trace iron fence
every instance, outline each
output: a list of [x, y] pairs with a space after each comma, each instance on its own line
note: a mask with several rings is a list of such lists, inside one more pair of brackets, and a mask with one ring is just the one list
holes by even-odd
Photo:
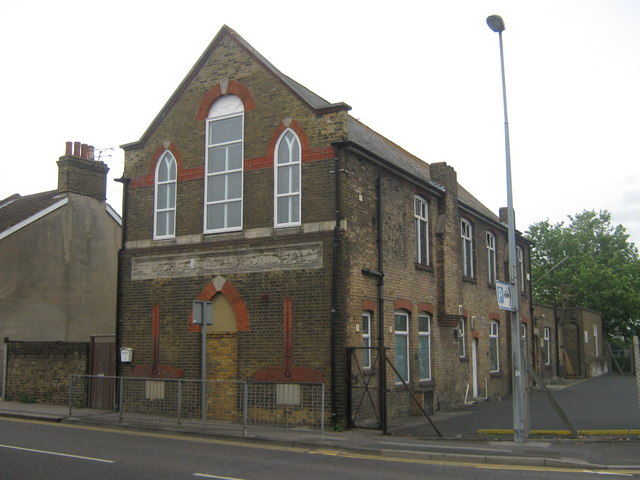
[[285, 383], [234, 381], [212, 381], [126, 377], [114, 377], [83, 375], [73, 375], [70, 382], [69, 397], [69, 415], [78, 417], [85, 416], [100, 416], [121, 421], [125, 418], [130, 419], [184, 423], [231, 425], [241, 427], [245, 436], [248, 427], [269, 427], [295, 429], [317, 430], [324, 436], [325, 416], [325, 389], [323, 383]]

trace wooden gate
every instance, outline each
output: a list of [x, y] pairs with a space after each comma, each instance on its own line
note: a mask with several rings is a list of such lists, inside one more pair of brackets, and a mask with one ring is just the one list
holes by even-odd
[[116, 366], [116, 349], [115, 342], [111, 339], [108, 341], [97, 341], [92, 335], [90, 343], [90, 370], [89, 374], [96, 376], [103, 376], [108, 378], [91, 378], [88, 385], [89, 391], [89, 407], [99, 409], [108, 409], [110, 410], [115, 408], [115, 382]]
[[348, 411], [349, 427], [376, 429], [382, 429], [382, 419], [380, 403], [380, 350], [376, 347], [351, 347], [347, 349], [348, 359]]

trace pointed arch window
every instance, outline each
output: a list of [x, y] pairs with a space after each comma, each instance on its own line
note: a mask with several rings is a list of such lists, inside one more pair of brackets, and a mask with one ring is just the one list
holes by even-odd
[[176, 186], [177, 164], [173, 154], [168, 150], [162, 154], [156, 166], [155, 179], [155, 185], [154, 206], [155, 210], [154, 221], [154, 239], [175, 238], [176, 201]]
[[206, 140], [205, 198], [204, 213], [204, 233], [216, 233], [242, 230], [243, 191], [243, 174], [244, 108], [241, 99], [234, 95], [225, 95], [217, 100], [212, 106], [207, 119]]
[[276, 145], [274, 166], [275, 170], [274, 175], [275, 180], [274, 185], [274, 215], [276, 227], [283, 227], [300, 225], [301, 221], [300, 207], [301, 203], [301, 148], [299, 139], [293, 130], [287, 128], [280, 137]]

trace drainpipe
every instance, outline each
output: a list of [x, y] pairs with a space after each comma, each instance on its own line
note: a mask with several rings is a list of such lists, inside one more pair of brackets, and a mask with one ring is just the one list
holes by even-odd
[[339, 159], [340, 147], [334, 144], [334, 183], [335, 205], [335, 223], [333, 233], [332, 258], [331, 310], [331, 384], [330, 388], [331, 402], [331, 421], [334, 428], [337, 426], [337, 401], [336, 397], [337, 367], [336, 363], [337, 341], [337, 322], [338, 268], [339, 241], [340, 235], [341, 206], [340, 193], [340, 182], [339, 178], [340, 168]]
[[379, 400], [381, 412], [382, 433], [387, 435], [387, 429], [386, 366], [385, 334], [384, 315], [384, 291], [383, 234], [383, 222], [382, 218], [383, 212], [382, 177], [380, 173], [377, 180], [377, 232], [378, 254], [378, 271], [380, 274], [378, 277], [378, 298], [379, 336], [380, 360], [380, 377], [379, 381], [380, 385]]
[[117, 282], [116, 305], [116, 326], [115, 335], [116, 357], [116, 376], [118, 376], [118, 369], [120, 350], [121, 349], [119, 332], [120, 328], [120, 320], [122, 317], [122, 281], [123, 259], [127, 235], [128, 202], [129, 186], [131, 179], [123, 177], [115, 180], [117, 182], [122, 183], [123, 187], [122, 223], [121, 238], [121, 246], [118, 252], [117, 267]]

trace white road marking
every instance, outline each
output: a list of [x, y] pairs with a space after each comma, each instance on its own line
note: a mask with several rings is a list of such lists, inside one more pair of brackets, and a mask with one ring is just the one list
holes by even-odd
[[226, 477], [211, 475], [199, 473], [194, 473], [193, 476], [206, 478], [210, 478], [220, 480], [244, 480], [242, 479], [231, 477]]
[[78, 459], [91, 461], [105, 463], [116, 463], [111, 460], [101, 459], [69, 454], [33, 449], [26, 448], [8, 445], [0, 444], [0, 448], [5, 448], [10, 449], [30, 452], [34, 453], [38, 453], [51, 455], [64, 457]]

